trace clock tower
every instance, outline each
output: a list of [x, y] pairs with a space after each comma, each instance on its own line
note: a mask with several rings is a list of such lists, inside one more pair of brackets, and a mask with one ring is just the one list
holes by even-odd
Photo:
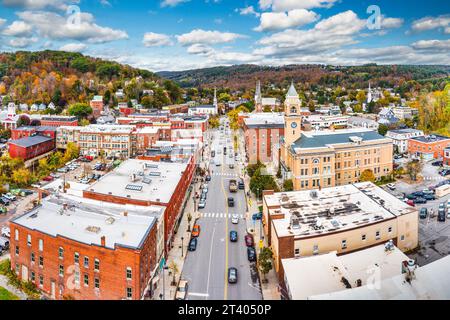
[[302, 117], [301, 114], [301, 101], [293, 83], [292, 83], [286, 97], [284, 110], [285, 112], [285, 120], [284, 141], [286, 148], [289, 148], [294, 142], [300, 138], [301, 134]]

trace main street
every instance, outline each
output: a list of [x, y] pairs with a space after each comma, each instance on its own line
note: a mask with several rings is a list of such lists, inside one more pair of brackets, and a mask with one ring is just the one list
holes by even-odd
[[[229, 180], [234, 179], [239, 180], [239, 168], [236, 163], [234, 169], [230, 169], [229, 165], [234, 164], [233, 137], [225, 130], [225, 134], [221, 135], [220, 130], [212, 131], [212, 142], [209, 149], [216, 151], [215, 159], [210, 158], [211, 181], [209, 183], [208, 195], [205, 209], [199, 209], [200, 216], [196, 223], [202, 228], [196, 251], [188, 252], [182, 274], [182, 279], [189, 281], [188, 300], [258, 300], [262, 298], [255, 264], [248, 261], [247, 256], [247, 248], [243, 237], [247, 234], [245, 217], [247, 207], [244, 190], [240, 190], [236, 193], [229, 193]], [[231, 266], [238, 269], [238, 282], [234, 284], [228, 284], [228, 270]], [[229, 237], [230, 231], [238, 231], [238, 242], [230, 242]], [[233, 197], [235, 201], [235, 206], [229, 209], [227, 201], [228, 197]], [[233, 214], [237, 214], [239, 218], [239, 224], [235, 225], [230, 221]], [[223, 150], [226, 145], [228, 151], [225, 156]], [[222, 164], [216, 167], [217, 160]], [[222, 124], [226, 121], [222, 119]]]

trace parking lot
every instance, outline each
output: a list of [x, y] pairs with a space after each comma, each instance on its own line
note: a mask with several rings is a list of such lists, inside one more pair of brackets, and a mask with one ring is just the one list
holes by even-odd
[[[427, 208], [429, 213], [433, 209], [434, 217], [429, 216], [425, 219], [420, 219], [419, 224], [419, 247], [414, 253], [409, 254], [410, 258], [417, 259], [418, 264], [422, 266], [437, 260], [450, 254], [450, 218], [443, 222], [439, 222], [437, 218], [437, 214], [440, 203], [447, 203], [450, 199], [450, 194], [443, 197], [435, 200], [429, 201], [425, 204], [416, 204], [416, 209]], [[387, 191], [399, 197], [423, 190], [436, 185], [441, 182], [450, 179], [450, 177], [441, 177], [438, 172], [441, 168], [432, 166], [430, 162], [426, 162], [421, 173], [424, 179], [420, 182], [416, 184], [407, 183], [402, 181], [397, 182], [395, 192], [384, 187]]]

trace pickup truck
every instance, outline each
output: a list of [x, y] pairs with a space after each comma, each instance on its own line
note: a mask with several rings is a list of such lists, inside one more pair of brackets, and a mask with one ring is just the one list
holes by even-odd
[[238, 187], [237, 180], [233, 180], [235, 179], [231, 180], [230, 179], [229, 187], [229, 191], [233, 193], [236, 193], [238, 191]]

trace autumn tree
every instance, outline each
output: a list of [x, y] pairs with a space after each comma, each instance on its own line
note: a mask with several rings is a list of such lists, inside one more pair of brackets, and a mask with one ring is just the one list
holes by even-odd
[[90, 115], [92, 114], [93, 110], [89, 105], [82, 103], [74, 103], [76, 104], [72, 104], [68, 109], [68, 112], [70, 115], [78, 117], [79, 120], [84, 119], [85, 119]]
[[361, 173], [360, 180], [362, 182], [375, 182], [376, 178], [373, 171], [369, 169], [367, 169]]
[[258, 267], [263, 276], [263, 282], [267, 282], [266, 276], [273, 268], [273, 262], [272, 264], [273, 254], [271, 248], [267, 247], [265, 247], [261, 249], [258, 260]]
[[13, 182], [19, 186], [20, 187], [25, 187], [29, 185], [31, 181], [32, 177], [32, 176], [29, 170], [24, 168], [20, 168], [20, 169], [14, 171], [13, 174]]

